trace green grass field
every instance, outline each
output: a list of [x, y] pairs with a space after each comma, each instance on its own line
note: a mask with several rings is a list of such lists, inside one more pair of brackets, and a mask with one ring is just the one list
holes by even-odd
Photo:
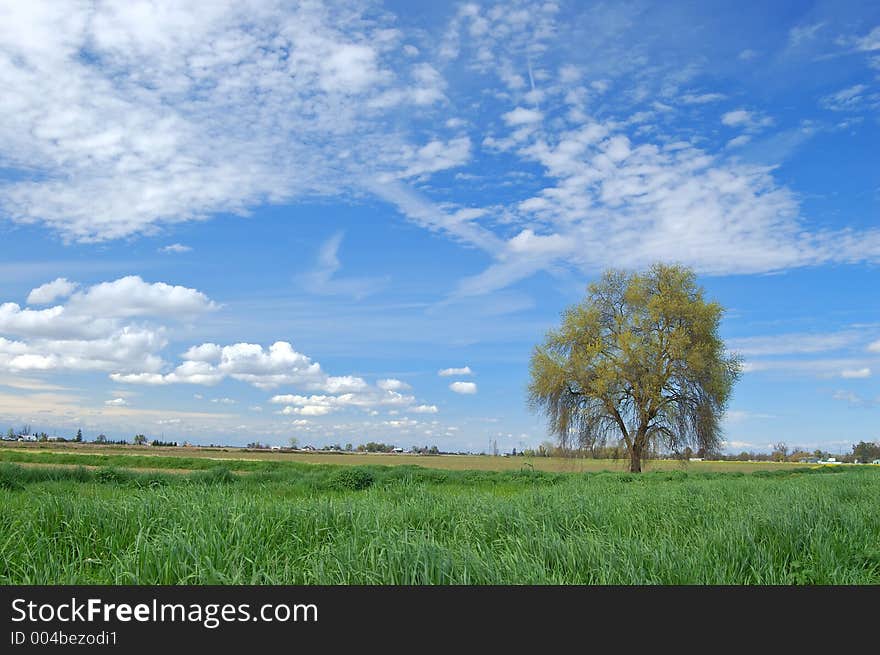
[[410, 466], [341, 466], [243, 461], [252, 468], [238, 475], [212, 461], [213, 468], [175, 474], [104, 467], [0, 465], [0, 584], [783, 584], [880, 584], [880, 471], [875, 466], [721, 473], [672, 470], [633, 475], [619, 472], [557, 473], [534, 471], [446, 471]]

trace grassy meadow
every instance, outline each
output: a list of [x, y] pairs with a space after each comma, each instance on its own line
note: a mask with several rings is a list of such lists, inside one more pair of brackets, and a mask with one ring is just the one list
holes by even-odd
[[[414, 466], [352, 466], [237, 460], [221, 462], [192, 457], [206, 468], [192, 469], [162, 461], [148, 468], [72, 464], [0, 463], [0, 584], [880, 584], [880, 468], [866, 466], [737, 471], [656, 470], [639, 475], [617, 472], [582, 472], [443, 470]], [[0, 450], [35, 457], [46, 453]]]

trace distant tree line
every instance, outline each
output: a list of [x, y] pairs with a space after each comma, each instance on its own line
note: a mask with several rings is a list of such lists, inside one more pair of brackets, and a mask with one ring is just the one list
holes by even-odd
[[[703, 448], [694, 450], [689, 446], [677, 453], [655, 447], [648, 455], [647, 459], [666, 459], [675, 458], [687, 460], [693, 458], [727, 461], [794, 462], [835, 459], [844, 463], [869, 463], [880, 459], [880, 442], [863, 441], [852, 445], [849, 452], [833, 453], [823, 449], [809, 450], [798, 446], [790, 447], [784, 442], [775, 443], [769, 453], [744, 450], [736, 454], [729, 454]], [[506, 455], [533, 457], [554, 457], [627, 460], [630, 455], [623, 440], [609, 441], [604, 444], [595, 443], [590, 447], [564, 447], [550, 440], [541, 443], [536, 448], [514, 449]], [[67, 442], [80, 443], [85, 441], [81, 428], [72, 437], [50, 436], [47, 432], [34, 430], [28, 423], [17, 429], [9, 427], [3, 438], [7, 440], [16, 440], [20, 437], [30, 437], [29, 441], [46, 442]], [[307, 445], [301, 449], [331, 452], [389, 453], [401, 450], [393, 444], [370, 441], [359, 445], [334, 443], [317, 448]], [[134, 436], [131, 442], [136, 445], [149, 445], [159, 447], [179, 447], [178, 441], [150, 440], [140, 432]], [[423, 455], [456, 454], [471, 454], [464, 452], [452, 452], [440, 450], [437, 445], [425, 446], [412, 445], [406, 452]], [[94, 444], [129, 445], [126, 439], [112, 440], [101, 432], [93, 440]], [[268, 450], [274, 446], [254, 440], [246, 445], [247, 449]], [[294, 437], [289, 440], [289, 449], [300, 449], [298, 439]]]
[[[694, 458], [724, 461], [783, 462], [797, 462], [814, 459], [827, 460], [832, 457], [843, 463], [869, 463], [880, 458], [880, 443], [861, 441], [847, 453], [834, 453], [821, 449], [809, 450], [799, 447], [789, 447], [783, 442], [775, 443], [770, 452], [742, 451], [736, 454], [731, 454], [709, 451], [702, 449], [694, 450], [687, 446], [681, 452], [658, 451], [651, 454], [650, 459], [689, 459]], [[613, 442], [602, 447], [584, 448], [564, 448], [551, 441], [544, 441], [536, 449], [525, 449], [518, 452], [514, 448], [513, 455], [523, 455], [529, 457], [556, 457], [598, 459], [628, 459], [629, 455], [625, 444], [621, 442]]]

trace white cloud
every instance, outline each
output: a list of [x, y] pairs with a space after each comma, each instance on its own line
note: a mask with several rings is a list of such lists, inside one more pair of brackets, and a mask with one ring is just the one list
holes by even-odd
[[216, 304], [203, 293], [194, 289], [162, 283], [146, 283], [138, 276], [127, 276], [111, 282], [104, 282], [72, 295], [67, 306], [73, 311], [111, 317], [164, 316], [187, 317], [197, 315], [217, 308]]
[[323, 382], [317, 385], [318, 388], [329, 393], [344, 393], [359, 392], [368, 389], [368, 384], [361, 378], [353, 376], [328, 376]]
[[862, 378], [867, 378], [871, 376], [871, 370], [868, 366], [856, 369], [846, 369], [840, 372], [840, 377], [849, 379]]
[[198, 346], [190, 347], [182, 356], [183, 359], [192, 361], [203, 362], [212, 362], [220, 359], [222, 353], [222, 349], [219, 345], [211, 343], [205, 343]]
[[[167, 326], [154, 322], [175, 317], [194, 317], [218, 306], [198, 290], [161, 283], [148, 284], [138, 277], [126, 277], [115, 281], [96, 284], [73, 294], [65, 304], [41, 310], [24, 309], [15, 303], [0, 304], [0, 372], [71, 370], [78, 371], [105, 371], [115, 382], [146, 385], [190, 384], [214, 385], [229, 377], [264, 389], [270, 389], [286, 383], [308, 390], [343, 395], [372, 393], [383, 396], [377, 401], [411, 403], [413, 399], [389, 389], [373, 389], [361, 378], [349, 375], [333, 376], [326, 373], [318, 363], [294, 349], [289, 342], [278, 341], [266, 348], [259, 344], [239, 343], [223, 346], [212, 342], [191, 346], [181, 356], [182, 361], [172, 368], [161, 355], [168, 343]], [[401, 381], [385, 381], [385, 386], [395, 386], [399, 389], [407, 388]], [[214, 398], [213, 403], [232, 404], [231, 398]]]
[[738, 109], [727, 112], [721, 116], [721, 122], [728, 127], [741, 127], [753, 131], [757, 131], [772, 124], [773, 120], [769, 117], [763, 116], [754, 112], [743, 109]]
[[48, 304], [58, 299], [67, 297], [76, 290], [79, 284], [71, 282], [65, 278], [61, 277], [51, 282], [42, 285], [32, 290], [27, 297], [27, 303], [31, 305]]
[[237, 404], [237, 401], [233, 399], [226, 397], [221, 398], [212, 398], [210, 402], [217, 404], [221, 404], [228, 405]]
[[192, 347], [183, 354], [184, 361], [171, 372], [160, 376], [137, 376], [117, 377], [113, 379], [123, 382], [153, 384], [187, 383], [192, 384], [215, 384], [228, 377], [251, 384], [262, 389], [270, 389], [283, 384], [301, 385], [316, 389], [338, 389], [361, 385], [362, 381], [349, 377], [335, 378], [326, 374], [318, 364], [305, 355], [294, 350], [290, 342], [274, 342], [267, 350], [261, 344], [240, 343], [224, 346], [208, 343]]
[[518, 107], [502, 115], [503, 120], [510, 126], [521, 126], [539, 122], [543, 119], [543, 115], [540, 111], [521, 107]]
[[456, 393], [461, 394], [477, 394], [477, 386], [474, 382], [455, 381], [449, 385], [449, 389]]
[[458, 368], [448, 368], [438, 371], [438, 375], [444, 377], [463, 375], [471, 375], [472, 371], [469, 366], [465, 366]]
[[387, 379], [381, 379], [377, 381], [376, 386], [385, 391], [398, 391], [410, 389], [410, 385], [394, 378], [389, 378]]
[[723, 94], [717, 93], [704, 93], [702, 94], [685, 94], [679, 99], [685, 104], [704, 104], [721, 101], [727, 97]]
[[[701, 68], [676, 57], [651, 59], [650, 40], [635, 39], [632, 9], [609, 3], [589, 10], [599, 29], [580, 45], [576, 63], [559, 54], [559, 43], [571, 43], [581, 21], [560, 20], [557, 3], [511, 8], [465, 4], [457, 9], [435, 44], [411, 34], [391, 12], [348, 3], [212, 3], [206, 7], [158, 1], [133, 10], [108, 3], [78, 6], [50, 3], [35, 10], [11, 10], [2, 22], [0, 134], [4, 165], [22, 173], [0, 185], [0, 212], [17, 222], [48, 224], [68, 239], [101, 240], [157, 231], [163, 223], [203, 219], [217, 212], [242, 213], [255, 206], [323, 196], [359, 198], [365, 189], [391, 204], [414, 223], [484, 251], [492, 259], [486, 271], [461, 283], [459, 295], [487, 293], [541, 271], [591, 273], [610, 265], [631, 268], [662, 260], [677, 260], [706, 274], [766, 272], [830, 262], [850, 263], [880, 259], [880, 230], [812, 230], [802, 216], [797, 195], [776, 180], [773, 165], [749, 165], [697, 147], [702, 135], [679, 147], [681, 136], [666, 130], [668, 117], [629, 126], [617, 116], [632, 116], [634, 107], [664, 110], [679, 100], [696, 105], [717, 101], [716, 93], [694, 92]], [[464, 220], [446, 194], [422, 182], [433, 173], [469, 163], [483, 137], [494, 139], [502, 167], [530, 171], [533, 183], [506, 188], [501, 200], [489, 199], [483, 215]], [[773, 122], [755, 109], [735, 109], [724, 116], [739, 131], [754, 133]], [[874, 50], [876, 29], [853, 44], [862, 51]], [[493, 129], [507, 133], [479, 134], [475, 106]], [[450, 92], [444, 73], [455, 70], [454, 80], [473, 75]], [[323, 281], [338, 290], [332, 256]], [[806, 24], [790, 37], [801, 42], [818, 27]], [[593, 105], [602, 93], [602, 111]]]
[[871, 343], [867, 346], [867, 350], [870, 352], [880, 353], [880, 340], [878, 340]]
[[281, 413], [286, 415], [291, 414], [297, 414], [305, 416], [322, 416], [330, 413], [334, 410], [332, 407], [325, 405], [302, 405], [304, 406], [296, 407], [288, 406], [283, 409]]
[[[94, 285], [71, 294], [65, 303], [41, 310], [23, 308], [12, 302], [0, 304], [0, 336], [0, 356], [0, 369], [18, 373], [28, 370], [65, 370], [104, 371], [121, 376], [144, 375], [144, 381], [151, 382], [165, 364], [159, 353], [167, 344], [167, 327], [154, 321], [194, 317], [217, 307], [202, 293], [194, 289], [160, 283], [147, 283], [138, 277], [132, 276]], [[39, 301], [71, 291], [77, 285], [62, 279], [36, 289], [29, 294], [29, 299]]]
[[824, 96], [820, 100], [820, 105], [825, 108], [834, 111], [845, 111], [859, 109], [863, 103], [864, 93], [868, 89], [867, 85], [861, 84], [857, 84], [852, 86], [845, 88], [835, 93]]
[[819, 31], [825, 26], [825, 22], [795, 26], [789, 30], [789, 47], [798, 47], [814, 39]]
[[425, 112], [444, 101], [444, 78], [410, 46], [406, 65], [390, 66], [403, 44], [393, 15], [342, 2], [288, 4], [220, 1], [202, 5], [161, 0], [134, 4], [32, 2], [5, 10], [0, 30], [0, 87], [6, 90], [1, 101], [0, 149], [6, 165], [27, 173], [21, 180], [5, 182], [0, 189], [2, 213], [17, 221], [46, 223], [73, 240], [94, 241], [156, 231], [156, 224], [201, 219], [217, 212], [243, 212], [253, 205], [314, 195], [356, 192], [364, 172], [380, 169], [394, 174], [410, 166], [394, 155], [411, 142], [395, 116], [413, 105]]
[[163, 247], [159, 249], [160, 252], [168, 254], [181, 254], [192, 251], [192, 247], [177, 243], [175, 243]]
[[406, 410], [412, 413], [433, 414], [437, 414], [439, 410], [436, 405], [419, 405]]
[[837, 390], [832, 395], [832, 399], [840, 401], [844, 401], [854, 407], [870, 407], [877, 404], [880, 404], [880, 398], [874, 401], [872, 401], [854, 392], [846, 390]]
[[114, 406], [119, 407], [129, 405], [125, 398], [118, 397], [111, 400], [107, 400], [103, 403], [108, 406]]
[[728, 112], [723, 115], [721, 120], [724, 125], [731, 126], [737, 126], [747, 124], [752, 116], [748, 111], [740, 109]]
[[868, 52], [880, 50], [880, 25], [871, 30], [866, 36], [855, 39], [855, 44], [858, 50]]
[[378, 407], [395, 407], [408, 408], [413, 405], [415, 398], [409, 395], [404, 395], [392, 390], [384, 390], [376, 388], [368, 388], [355, 392], [343, 393], [338, 395], [318, 394], [308, 396], [296, 394], [283, 394], [270, 397], [270, 403], [287, 405], [281, 410], [281, 414], [304, 414], [317, 416], [346, 409], [359, 409], [368, 412]]
[[871, 369], [864, 359], [850, 358], [799, 359], [774, 359], [752, 360], [745, 363], [744, 370], [749, 373], [758, 372], [774, 372], [787, 375], [815, 377], [825, 379], [842, 377], [842, 372], [848, 372], [847, 377], [864, 377], [867, 370], [869, 376]]
[[729, 423], [736, 424], [755, 419], [772, 419], [777, 417], [774, 415], [763, 413], [758, 413], [745, 410], [727, 410], [724, 414], [724, 420]]
[[739, 147], [749, 143], [753, 138], [749, 135], [740, 135], [733, 138], [728, 141], [725, 147], [731, 149]]
[[860, 338], [859, 333], [852, 332], [814, 333], [786, 333], [777, 335], [744, 337], [728, 339], [727, 346], [733, 351], [746, 356], [782, 355], [812, 353], [837, 350], [853, 344]]
[[[638, 268], [659, 260], [677, 260], [704, 274], [751, 273], [838, 261], [856, 261], [880, 258], [880, 230], [809, 232], [802, 227], [796, 197], [775, 183], [767, 167], [720, 159], [687, 143], [634, 143], [614, 130], [614, 126], [584, 119], [582, 124], [555, 134], [546, 130], [518, 148], [521, 158], [542, 165], [551, 184], [507, 210], [508, 231], [518, 222], [545, 226], [540, 236], [529, 226], [492, 252], [496, 260], [485, 272], [460, 282], [459, 295], [483, 294], [506, 286], [542, 270], [552, 271], [562, 263], [585, 273], [608, 267]], [[763, 123], [746, 112], [732, 122]]]
[[303, 287], [310, 293], [325, 295], [350, 295], [356, 299], [360, 299], [379, 291], [389, 283], [389, 277], [353, 277], [343, 278], [335, 276], [341, 267], [338, 252], [345, 233], [337, 232], [321, 246], [315, 268], [300, 277]]
[[406, 167], [398, 173], [386, 175], [385, 179], [416, 177], [460, 166], [467, 162], [470, 158], [471, 150], [471, 142], [467, 136], [452, 139], [446, 142], [439, 140], [434, 140], [418, 148], [404, 147], [397, 160]]

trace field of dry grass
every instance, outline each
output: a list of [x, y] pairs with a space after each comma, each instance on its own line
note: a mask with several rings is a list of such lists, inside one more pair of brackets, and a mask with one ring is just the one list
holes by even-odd
[[[35, 452], [93, 455], [120, 455], [201, 458], [220, 460], [283, 461], [319, 464], [359, 465], [412, 465], [435, 469], [505, 471], [528, 469], [549, 472], [625, 471], [629, 462], [620, 460], [530, 457], [500, 457], [476, 455], [429, 455], [264, 451], [230, 448], [126, 446], [100, 444], [0, 442], [0, 447], [26, 452]], [[803, 467], [796, 463], [706, 461], [682, 463], [676, 460], [661, 460], [645, 463], [645, 471], [684, 470], [698, 472], [745, 472]]]

